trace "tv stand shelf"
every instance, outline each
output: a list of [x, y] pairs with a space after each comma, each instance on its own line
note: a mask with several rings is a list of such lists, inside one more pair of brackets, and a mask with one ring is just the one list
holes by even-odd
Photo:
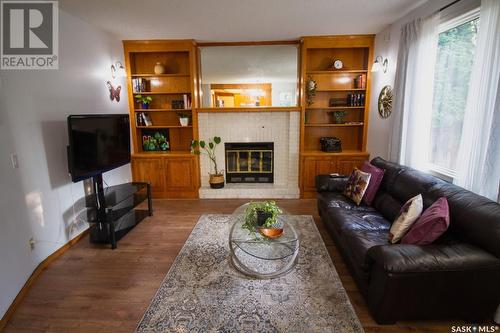
[[[90, 226], [90, 243], [109, 243], [113, 249], [117, 247], [117, 241], [121, 238], [146, 217], [152, 215], [151, 187], [149, 183], [143, 182], [132, 182], [108, 187], [103, 190], [101, 181], [102, 177], [93, 177], [94, 187], [97, 193], [85, 196], [87, 209], [86, 210], [86, 219]], [[137, 207], [147, 199], [147, 209]]]

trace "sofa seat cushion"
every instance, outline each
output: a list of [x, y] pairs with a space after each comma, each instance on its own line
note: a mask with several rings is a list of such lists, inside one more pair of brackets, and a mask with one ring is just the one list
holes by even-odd
[[385, 219], [382, 215], [373, 208], [369, 206], [363, 205], [358, 206], [354, 203], [339, 193], [328, 192], [330, 193], [322, 193], [318, 194], [319, 205], [323, 211], [325, 220], [332, 226], [339, 235], [345, 230], [383, 230], [387, 232], [390, 229], [391, 223]]
[[344, 230], [341, 237], [341, 241], [343, 244], [344, 249], [347, 249], [346, 254], [355, 268], [365, 281], [368, 281], [369, 277], [370, 267], [366, 263], [366, 256], [369, 249], [375, 246], [384, 245], [388, 245], [388, 229], [368, 230], [361, 230]]
[[379, 246], [372, 247], [367, 254], [367, 262], [366, 267], [376, 261], [385, 271], [392, 273], [418, 273], [444, 271], [472, 271], [482, 269], [500, 269], [500, 259], [488, 252], [471, 244], [459, 243], [443, 245], [439, 244], [423, 245], [416, 245], [402, 244]]

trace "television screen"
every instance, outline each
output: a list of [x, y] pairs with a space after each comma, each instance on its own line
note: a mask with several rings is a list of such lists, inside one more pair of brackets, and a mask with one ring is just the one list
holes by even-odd
[[119, 114], [107, 115], [100, 114], [96, 115], [72, 115], [68, 117], [69, 145], [68, 153], [69, 167], [73, 182], [77, 182], [100, 174], [126, 164], [130, 162], [130, 139], [129, 116], [124, 114]]

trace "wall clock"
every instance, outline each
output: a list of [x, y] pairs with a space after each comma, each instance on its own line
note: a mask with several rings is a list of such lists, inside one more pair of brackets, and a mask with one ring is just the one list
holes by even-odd
[[338, 70], [343, 68], [343, 62], [339, 59], [335, 59], [333, 65], [334, 69], [337, 69]]
[[391, 85], [387, 85], [382, 88], [382, 89], [379, 95], [378, 102], [378, 111], [381, 117], [385, 119], [389, 117], [392, 112], [392, 106], [393, 94]]

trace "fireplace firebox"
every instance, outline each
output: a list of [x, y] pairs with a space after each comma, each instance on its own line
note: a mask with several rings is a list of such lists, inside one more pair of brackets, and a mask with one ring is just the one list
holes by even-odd
[[253, 142], [251, 143], [225, 143], [225, 157], [226, 183], [274, 183], [274, 143], [270, 142]]

